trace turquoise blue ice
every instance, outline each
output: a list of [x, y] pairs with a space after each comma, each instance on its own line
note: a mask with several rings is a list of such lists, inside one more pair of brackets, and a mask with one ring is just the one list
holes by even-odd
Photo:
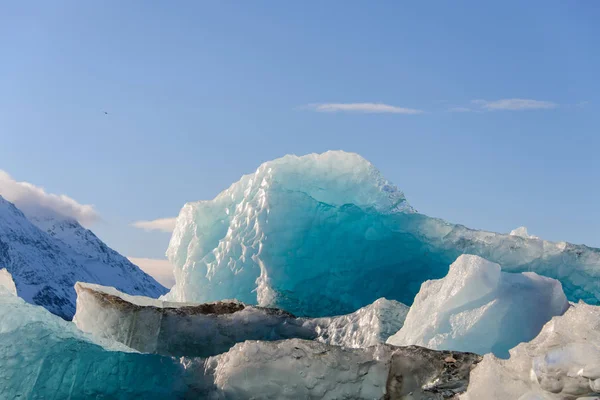
[[0, 281], [0, 399], [72, 399], [95, 398], [126, 399], [158, 399], [182, 397], [189, 389], [184, 380], [185, 370], [177, 360], [161, 356], [137, 353], [115, 342], [95, 340], [79, 331], [73, 323], [65, 321], [39, 306], [30, 305], [12, 293]]
[[505, 271], [519, 272], [530, 271], [560, 280], [567, 297], [574, 301], [581, 299], [596, 305], [600, 297], [600, 250], [578, 245], [475, 230], [417, 213], [396, 186], [385, 180], [374, 166], [357, 154], [334, 151], [300, 157], [288, 156], [262, 164], [255, 173], [243, 177], [212, 200], [189, 203], [181, 210], [167, 254], [175, 268], [176, 284], [166, 298], [171, 300], [201, 302], [235, 298], [246, 303], [276, 306], [300, 315], [321, 316], [349, 313], [383, 296], [410, 305], [424, 280], [445, 277], [451, 263], [461, 254], [475, 254], [501, 265]]

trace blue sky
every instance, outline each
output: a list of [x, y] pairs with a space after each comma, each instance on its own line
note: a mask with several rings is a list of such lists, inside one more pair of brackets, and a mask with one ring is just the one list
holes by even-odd
[[26, 181], [45, 188], [48, 193], [65, 194], [82, 204], [93, 204], [100, 219], [90, 227], [111, 246], [129, 257], [163, 258], [170, 234], [146, 231], [130, 226], [134, 221], [173, 217], [185, 202], [211, 198], [263, 162], [289, 153], [302, 154], [337, 149], [357, 152], [367, 158], [404, 191], [410, 203], [420, 211], [471, 227], [505, 232], [524, 224], [534, 234], [550, 240], [564, 240], [600, 247], [600, 158], [600, 76], [600, 3], [592, 1], [425, 2], [307, 1], [182, 1], [24, 2], [0, 3], [0, 167], [18, 181]]

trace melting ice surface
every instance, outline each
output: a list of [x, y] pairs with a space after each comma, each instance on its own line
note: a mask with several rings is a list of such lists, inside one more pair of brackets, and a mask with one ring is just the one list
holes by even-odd
[[474, 254], [501, 265], [504, 271], [517, 272], [531, 271], [560, 280], [567, 297], [574, 301], [581, 299], [596, 305], [600, 300], [600, 250], [563, 242], [555, 243], [531, 237], [521, 229], [511, 235], [474, 230], [414, 212], [399, 189], [383, 178], [376, 168], [359, 155], [337, 151], [302, 156], [288, 156], [262, 164], [254, 173], [243, 177], [212, 200], [187, 203], [180, 212], [167, 254], [175, 269], [176, 284], [165, 299], [177, 301], [203, 302], [234, 298], [249, 304], [279, 307], [298, 315], [319, 316], [347, 314], [382, 297], [411, 305], [423, 281], [443, 277], [448, 271], [448, 267], [460, 254]]
[[428, 348], [467, 351], [483, 354], [492, 352], [498, 356], [508, 358], [509, 350], [521, 342], [531, 341], [553, 316], [562, 315], [568, 308], [569, 304], [558, 281], [529, 272], [516, 274], [502, 272], [499, 265], [473, 255], [461, 255], [450, 267], [448, 275], [442, 279], [424, 282], [418, 293], [402, 328], [386, 342], [397, 346], [408, 345], [420, 345]]
[[597, 399], [600, 392], [600, 307], [579, 303], [573, 305], [563, 316], [555, 317], [545, 325], [539, 335], [529, 343], [522, 343], [510, 351], [510, 360], [501, 360], [490, 354], [484, 356], [483, 361], [471, 372], [471, 381], [467, 393], [461, 396], [461, 400], [504, 400], [508, 399], [531, 400]]

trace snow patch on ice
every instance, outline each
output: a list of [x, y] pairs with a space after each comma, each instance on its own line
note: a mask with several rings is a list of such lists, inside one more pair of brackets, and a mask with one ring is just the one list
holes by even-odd
[[533, 235], [529, 235], [528, 230], [526, 227], [522, 226], [511, 231], [510, 234], [511, 236], [515, 236], [530, 239], [539, 239], [539, 237]]
[[11, 275], [5, 268], [1, 269], [0, 270], [0, 287], [4, 288], [6, 290], [10, 293], [16, 296], [17, 294], [17, 290]]

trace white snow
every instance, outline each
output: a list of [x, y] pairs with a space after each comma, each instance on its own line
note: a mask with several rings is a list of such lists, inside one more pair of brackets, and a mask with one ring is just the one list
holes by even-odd
[[0, 196], [0, 267], [6, 268], [12, 275], [20, 296], [28, 302], [44, 306], [52, 312], [70, 320], [75, 312], [75, 292], [73, 286], [78, 280], [114, 286], [125, 292], [157, 297], [167, 290], [122, 256], [107, 246], [91, 232], [72, 219], [58, 219], [39, 215], [32, 217], [33, 223], [18, 209]]
[[442, 279], [423, 282], [401, 330], [388, 339], [387, 343], [395, 345], [419, 345], [434, 349], [468, 351], [483, 354], [490, 352], [503, 357], [508, 356], [508, 350], [521, 342], [530, 340], [536, 336], [544, 324], [554, 316], [563, 314], [569, 305], [559, 281], [528, 272], [519, 274], [502, 272], [499, 265], [473, 255], [462, 255], [451, 265], [447, 276]]
[[3, 288], [7, 290], [12, 294], [17, 295], [17, 290], [11, 275], [5, 268], [1, 269], [0, 270], [0, 286], [5, 287]]
[[528, 230], [526, 227], [522, 226], [511, 231], [510, 234], [511, 236], [515, 236], [524, 238], [529, 239], [539, 239], [539, 237], [533, 235], [529, 235]]

